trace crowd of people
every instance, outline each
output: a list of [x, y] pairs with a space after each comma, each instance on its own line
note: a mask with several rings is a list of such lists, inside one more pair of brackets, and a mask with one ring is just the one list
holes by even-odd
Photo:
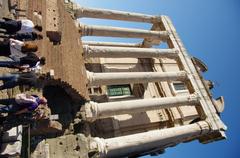
[[[41, 88], [45, 76], [40, 74], [39, 71], [44, 64], [45, 66], [45, 57], [41, 57], [37, 56], [38, 46], [31, 41], [44, 39], [41, 34], [42, 30], [42, 26], [38, 25], [34, 25], [32, 21], [28, 19], [16, 20], [6, 18], [0, 19], [0, 25], [1, 33], [0, 38], [4, 39], [0, 43], [0, 56], [3, 56], [9, 58], [9, 60], [4, 60], [0, 61], [0, 67], [2, 67], [18, 69], [19, 71], [10, 73], [0, 74], [0, 79], [4, 82], [0, 86], [0, 90], [11, 88], [18, 86], [26, 85], [32, 87]], [[40, 97], [36, 95], [28, 95], [24, 93], [20, 93], [22, 94], [17, 94], [15, 98], [7, 99], [0, 99], [0, 113], [7, 113], [13, 115], [17, 115], [29, 112], [33, 112], [39, 105], [46, 105], [47, 101], [44, 97]]]

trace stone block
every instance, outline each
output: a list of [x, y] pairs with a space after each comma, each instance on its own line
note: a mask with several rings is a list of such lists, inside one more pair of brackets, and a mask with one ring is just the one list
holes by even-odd
[[60, 43], [61, 39], [60, 22], [60, 20], [58, 6], [57, 0], [50, 0], [46, 1], [46, 32], [47, 36], [50, 40], [51, 41], [55, 44], [56, 44]]
[[2, 141], [3, 143], [17, 141], [22, 141], [22, 134], [23, 128], [21, 124], [20, 126], [14, 127], [9, 130], [5, 132], [4, 133], [2, 137]]
[[10, 156], [17, 156], [21, 154], [21, 152], [22, 142], [20, 141], [15, 141], [17, 142], [4, 143], [1, 145], [0, 156], [7, 156], [5, 157]]

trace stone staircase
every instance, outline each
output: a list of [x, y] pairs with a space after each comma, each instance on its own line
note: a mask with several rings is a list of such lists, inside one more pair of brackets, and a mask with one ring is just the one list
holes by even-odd
[[1, 139], [1, 146], [0, 153], [0, 157], [5, 156], [10, 157], [14, 156], [17, 157], [21, 155], [22, 141], [23, 126], [21, 125], [19, 125], [19, 126], [11, 128], [10, 130], [3, 132]]

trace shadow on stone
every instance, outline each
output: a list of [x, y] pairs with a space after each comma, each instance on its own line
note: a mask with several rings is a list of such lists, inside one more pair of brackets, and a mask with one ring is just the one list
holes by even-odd
[[54, 115], [58, 115], [59, 119], [58, 121], [62, 124], [63, 130], [65, 130], [69, 128], [70, 123], [72, 123], [76, 115], [76, 114], [80, 109], [81, 105], [83, 105], [85, 101], [83, 100], [82, 102], [76, 101], [68, 94], [66, 92], [62, 87], [56, 85], [52, 86], [53, 85], [44, 87], [43, 92], [44, 97], [46, 97], [48, 101], [48, 105], [51, 110], [51, 114]]

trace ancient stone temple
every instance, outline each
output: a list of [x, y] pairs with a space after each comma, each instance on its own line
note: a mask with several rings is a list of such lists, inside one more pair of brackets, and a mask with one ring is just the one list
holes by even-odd
[[[168, 16], [158, 16], [122, 11], [84, 7], [71, 1], [51, 0], [37, 2], [29, 0], [28, 14], [35, 7], [42, 10], [44, 27], [46, 32], [46, 36], [43, 41], [38, 43], [43, 46], [41, 53], [46, 56], [48, 61], [44, 71], [54, 71], [54, 79], [47, 84], [43, 92], [46, 97], [50, 100], [49, 105], [53, 114], [59, 116], [59, 121], [64, 127], [62, 132], [52, 133], [45, 132], [32, 134], [29, 138], [34, 147], [30, 145], [31, 151], [27, 155], [34, 158], [76, 158], [87, 158], [96, 157], [103, 158], [136, 157], [147, 155], [163, 154], [166, 148], [171, 147], [183, 142], [197, 140], [201, 143], [208, 143], [226, 138], [225, 133], [226, 127], [219, 117], [224, 108], [224, 97], [213, 98], [211, 91], [213, 84], [210, 80], [205, 80], [202, 75], [208, 68], [201, 60], [188, 54], [172, 22]], [[151, 30], [105, 26], [90, 25], [79, 23], [78, 18], [93, 18], [146, 23], [152, 24]], [[142, 38], [142, 43], [122, 43], [98, 41], [82, 41], [83, 36], [93, 36], [131, 38]], [[75, 34], [69, 34], [69, 26]], [[31, 13], [26, 16], [32, 19]], [[50, 47], [51, 53], [46, 50]], [[43, 45], [48, 46], [46, 49]]]

